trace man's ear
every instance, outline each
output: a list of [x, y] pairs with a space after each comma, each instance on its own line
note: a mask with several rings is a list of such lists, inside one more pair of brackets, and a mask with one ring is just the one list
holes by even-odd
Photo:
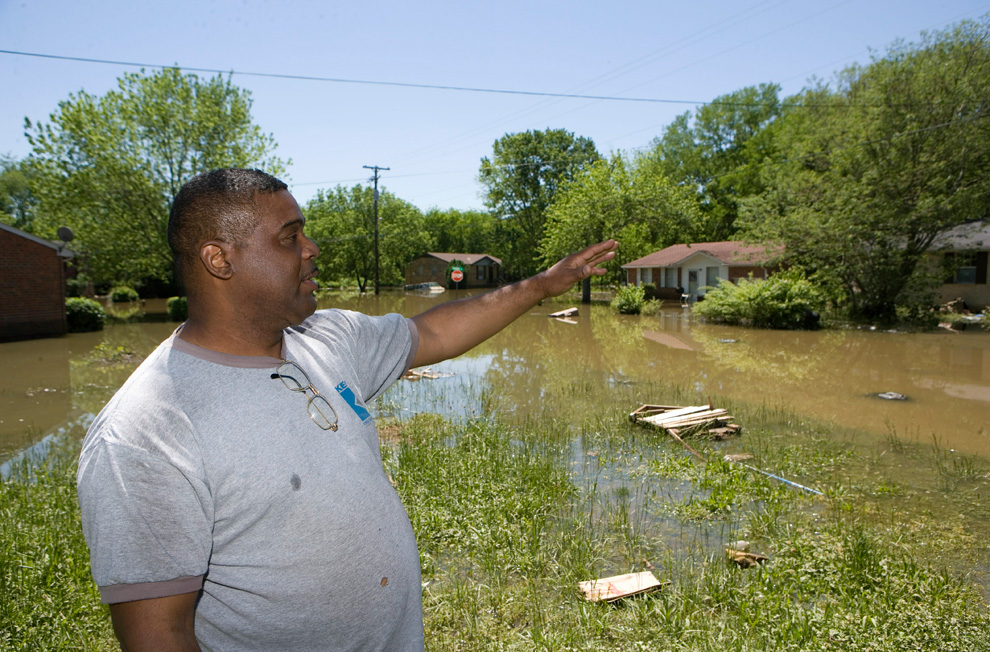
[[199, 251], [200, 260], [209, 274], [214, 277], [223, 280], [228, 280], [233, 275], [233, 270], [228, 257], [227, 248], [230, 246], [223, 243], [212, 241], [204, 244]]

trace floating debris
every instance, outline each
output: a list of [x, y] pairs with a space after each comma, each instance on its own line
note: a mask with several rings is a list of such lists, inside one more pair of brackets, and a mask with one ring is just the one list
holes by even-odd
[[909, 400], [907, 396], [899, 393], [893, 392], [885, 392], [875, 395], [879, 398], [886, 400], [891, 400], [904, 401]]
[[578, 586], [582, 590], [589, 601], [600, 601], [611, 602], [623, 598], [656, 590], [670, 582], [661, 583], [650, 571], [645, 571], [591, 580], [578, 582]]
[[719, 339], [718, 342], [724, 344], [734, 344], [739, 342], [739, 340], [735, 339], [723, 338], [725, 339]]
[[714, 408], [710, 405], [692, 406], [669, 406], [645, 404], [630, 414], [630, 419], [639, 424], [655, 427], [674, 436], [679, 436], [686, 433], [697, 434], [704, 434], [717, 439], [724, 439], [741, 432], [741, 426], [731, 422], [733, 418], [725, 409]]
[[554, 318], [565, 318], [574, 317], [578, 316], [578, 308], [572, 307], [567, 309], [555, 312], [548, 315], [549, 317]]
[[427, 379], [431, 380], [440, 378], [453, 376], [455, 374], [449, 373], [445, 373], [435, 372], [428, 368], [420, 370], [411, 369], [401, 376], [401, 379], [412, 381], [418, 381], [423, 379]]
[[735, 463], [744, 461], [749, 459], [753, 459], [754, 455], [747, 453], [740, 453], [738, 454], [727, 454], [723, 456], [723, 460], [728, 463]]
[[742, 568], [749, 568], [762, 563], [768, 560], [768, 556], [760, 554], [749, 552], [750, 544], [745, 541], [739, 541], [729, 544], [725, 544], [725, 549], [728, 560], [736, 564]]

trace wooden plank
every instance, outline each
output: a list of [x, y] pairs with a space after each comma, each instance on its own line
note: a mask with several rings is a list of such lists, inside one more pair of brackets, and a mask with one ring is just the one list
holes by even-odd
[[661, 582], [649, 571], [638, 572], [592, 580], [577, 582], [589, 601], [603, 601], [610, 602], [614, 600], [655, 590], [662, 586]]
[[555, 312], [550, 314], [549, 317], [554, 318], [560, 318], [578, 316], [578, 308], [574, 307]]
[[714, 421], [723, 421], [733, 418], [727, 415], [725, 409], [718, 412], [707, 412], [696, 416], [692, 415], [685, 417], [674, 419], [655, 424], [661, 427], [681, 427]]
[[660, 414], [641, 419], [655, 425], [659, 425], [659, 422], [676, 416], [680, 416], [699, 412], [709, 410], [711, 406], [705, 405], [700, 406], [690, 406], [668, 411]]

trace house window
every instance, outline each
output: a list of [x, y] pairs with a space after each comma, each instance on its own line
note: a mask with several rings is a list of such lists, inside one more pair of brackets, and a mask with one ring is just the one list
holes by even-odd
[[666, 278], [665, 287], [673, 288], [677, 287], [677, 268], [668, 268], [665, 270]]
[[647, 284], [652, 283], [652, 268], [645, 268], [641, 270], [641, 284]]
[[713, 288], [718, 286], [719, 281], [719, 268], [710, 266], [706, 270], [706, 285]]
[[485, 267], [481, 266], [476, 266], [476, 280], [481, 281], [485, 281]]
[[962, 284], [975, 284], [977, 281], [977, 252], [962, 252], [948, 255], [952, 271], [951, 283]]

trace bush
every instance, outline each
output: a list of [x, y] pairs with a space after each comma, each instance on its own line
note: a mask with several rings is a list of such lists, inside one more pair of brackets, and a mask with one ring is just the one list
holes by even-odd
[[66, 308], [67, 330], [71, 333], [97, 331], [103, 329], [106, 319], [106, 314], [102, 306], [94, 300], [82, 297], [74, 297], [66, 300]]
[[645, 293], [642, 286], [627, 285], [620, 287], [611, 303], [611, 307], [622, 314], [639, 314], [645, 302]]
[[166, 305], [168, 316], [171, 321], [185, 321], [188, 317], [188, 308], [187, 297], [180, 297], [176, 296], [168, 299]]
[[112, 302], [131, 302], [139, 300], [139, 296], [136, 290], [128, 286], [120, 285], [110, 289], [109, 295]]
[[712, 321], [730, 324], [743, 324], [761, 328], [796, 329], [818, 327], [817, 313], [825, 305], [825, 295], [819, 288], [806, 278], [802, 270], [789, 270], [775, 275], [766, 280], [742, 279], [736, 284], [724, 282], [707, 293], [704, 301], [695, 304], [693, 310], [696, 314]]

